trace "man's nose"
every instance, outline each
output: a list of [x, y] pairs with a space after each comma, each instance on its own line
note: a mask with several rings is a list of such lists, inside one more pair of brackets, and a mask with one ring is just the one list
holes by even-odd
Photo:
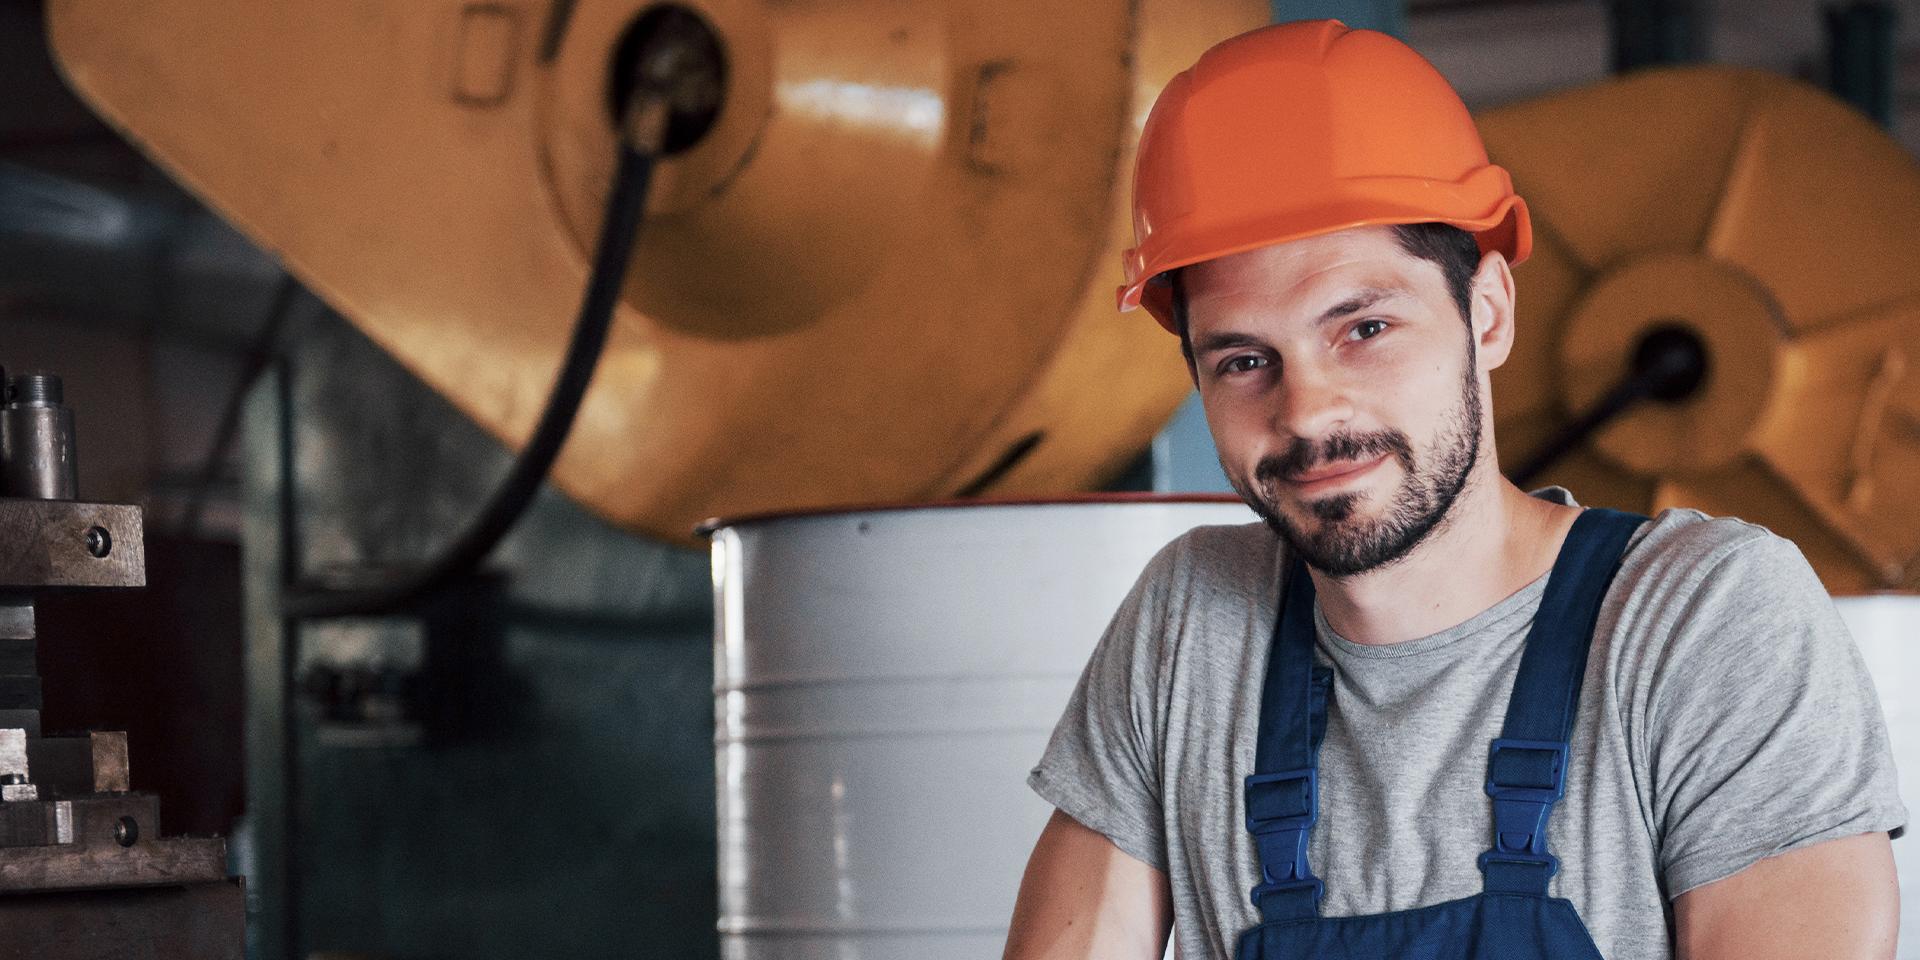
[[1350, 384], [1317, 365], [1296, 363], [1286, 366], [1276, 409], [1274, 426], [1278, 432], [1310, 440], [1324, 436], [1346, 423], [1354, 415], [1350, 399]]

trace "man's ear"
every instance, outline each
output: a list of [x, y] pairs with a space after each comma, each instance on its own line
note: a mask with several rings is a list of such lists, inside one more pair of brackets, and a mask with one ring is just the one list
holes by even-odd
[[1481, 371], [1489, 372], [1502, 366], [1510, 355], [1515, 333], [1515, 288], [1510, 268], [1504, 255], [1497, 251], [1488, 251], [1483, 257], [1471, 281], [1469, 295], [1470, 323], [1475, 341], [1477, 361]]

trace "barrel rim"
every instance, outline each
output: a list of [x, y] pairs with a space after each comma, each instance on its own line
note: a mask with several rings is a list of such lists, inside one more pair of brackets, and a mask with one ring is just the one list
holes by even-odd
[[1160, 505], [1203, 504], [1245, 504], [1238, 496], [1227, 493], [1175, 493], [1125, 492], [1022, 497], [955, 499], [918, 502], [886, 502], [747, 513], [739, 516], [710, 518], [694, 528], [695, 535], [709, 538], [722, 529], [790, 520], [861, 514], [886, 514], [967, 508], [989, 508], [1055, 506], [1091, 506], [1125, 504]]

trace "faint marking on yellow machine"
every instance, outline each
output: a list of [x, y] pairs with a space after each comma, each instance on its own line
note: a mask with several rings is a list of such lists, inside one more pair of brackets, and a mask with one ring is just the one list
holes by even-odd
[[[1138, 455], [1188, 388], [1184, 369], [1158, 329], [1113, 314], [1134, 138], [1157, 88], [1213, 41], [1264, 22], [1269, 7], [1258, 0], [878, 2], [692, 0], [724, 41], [730, 91], [712, 133], [657, 169], [651, 210], [616, 329], [554, 481], [616, 524], [681, 541], [707, 516], [869, 501], [938, 498], [977, 488], [1012, 494], [1093, 488]], [[334, 0], [55, 0], [47, 5], [53, 47], [70, 83], [132, 140], [437, 390], [510, 446], [524, 441], [542, 406], [575, 311], [614, 158], [608, 75], [626, 29], [649, 4], [640, 0], [338, 2]]]

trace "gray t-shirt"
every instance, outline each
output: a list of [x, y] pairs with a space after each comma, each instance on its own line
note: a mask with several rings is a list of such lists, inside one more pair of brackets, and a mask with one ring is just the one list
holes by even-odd
[[[1636, 534], [1599, 615], [1573, 735], [1566, 795], [1549, 821], [1549, 847], [1562, 861], [1550, 893], [1571, 900], [1607, 960], [1671, 957], [1670, 899], [1775, 854], [1825, 840], [1904, 825], [1882, 712], [1861, 658], [1819, 582], [1794, 544], [1750, 523], [1669, 509]], [[1256, 722], [1285, 556], [1277, 538], [1262, 525], [1197, 528], [1160, 551], [1114, 616], [1029, 783], [1046, 800], [1170, 878], [1180, 956], [1227, 959], [1240, 933], [1260, 920], [1247, 897], [1259, 870], [1254, 845], [1244, 828], [1242, 778], [1252, 770]], [[1310, 843], [1310, 864], [1325, 883], [1324, 916], [1366, 915], [1435, 904], [1480, 892], [1477, 857], [1491, 842], [1491, 806], [1484, 787], [1488, 743], [1498, 735], [1528, 629], [1545, 587], [1545, 576], [1464, 623], [1424, 638], [1386, 646], [1358, 645], [1334, 634], [1316, 610], [1319, 658], [1334, 668], [1335, 686], [1320, 763], [1320, 818]], [[1541, 494], [1568, 503], [1563, 490]]]

